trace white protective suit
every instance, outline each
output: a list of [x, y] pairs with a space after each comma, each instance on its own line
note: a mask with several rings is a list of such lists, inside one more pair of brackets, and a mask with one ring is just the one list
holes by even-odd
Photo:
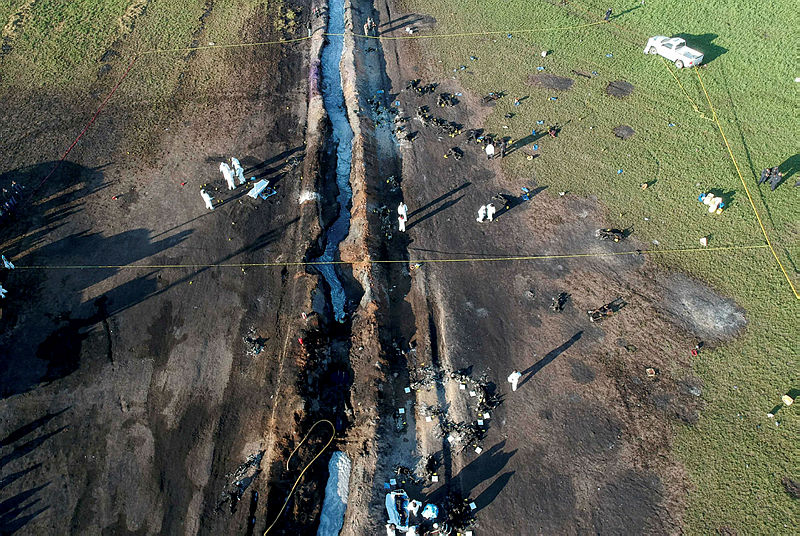
[[215, 209], [214, 208], [212, 201], [213, 199], [205, 190], [201, 189], [200, 194], [205, 203], [207, 209], [211, 210]]
[[233, 172], [226, 162], [222, 162], [219, 168], [223, 175], [228, 185], [229, 190], [233, 190], [236, 186], [234, 182]]
[[234, 173], [237, 179], [238, 179], [239, 185], [245, 184], [246, 180], [244, 175], [244, 171], [238, 159], [234, 157], [231, 157], [231, 164]]

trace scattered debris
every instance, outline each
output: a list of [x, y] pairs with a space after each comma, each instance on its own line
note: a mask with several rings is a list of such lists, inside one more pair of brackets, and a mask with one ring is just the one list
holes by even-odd
[[551, 302], [550, 309], [554, 312], [561, 312], [563, 309], [570, 296], [570, 294], [566, 292], [561, 292], [557, 297], [553, 297]]
[[609, 317], [621, 310], [621, 309], [628, 304], [621, 298], [617, 298], [612, 301], [604, 305], [597, 309], [587, 311], [590, 322], [599, 322], [605, 318]]
[[626, 237], [626, 231], [615, 228], [605, 228], [603, 229], [598, 229], [594, 232], [597, 239], [604, 240], [611, 240], [615, 242], [619, 242]]

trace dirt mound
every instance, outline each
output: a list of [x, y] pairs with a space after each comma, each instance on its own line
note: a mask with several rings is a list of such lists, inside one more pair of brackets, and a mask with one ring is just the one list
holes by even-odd
[[684, 327], [697, 336], [706, 339], [717, 340], [732, 337], [744, 327], [746, 323], [744, 311], [731, 300], [718, 295], [709, 287], [682, 274], [672, 274], [663, 282], [665, 289], [662, 303], [666, 310], [682, 321]]
[[550, 74], [531, 74], [528, 79], [528, 83], [532, 86], [563, 91], [570, 90], [574, 82], [573, 79], [566, 77], [562, 77]]
[[632, 94], [634, 88], [633, 84], [623, 80], [617, 80], [609, 83], [606, 89], [607, 94], [611, 96], [619, 98], [623, 98], [628, 96]]
[[621, 139], [626, 140], [636, 133], [633, 128], [627, 125], [619, 125], [613, 129], [614, 134]]

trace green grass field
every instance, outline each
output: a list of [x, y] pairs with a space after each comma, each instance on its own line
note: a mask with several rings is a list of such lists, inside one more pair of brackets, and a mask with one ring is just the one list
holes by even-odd
[[[182, 48], [199, 45], [237, 43], [263, 40], [265, 35], [276, 38], [295, 35], [300, 30], [287, 24], [287, 10], [282, 0], [234, 0], [212, 3], [213, 9], [206, 13], [208, 2], [201, 0], [182, 2], [174, 0], [77, 0], [66, 2], [51, 0], [0, 1], [0, 41], [12, 49], [0, 59], [0, 94], [29, 95], [31, 100], [52, 98], [55, 109], [62, 100], [93, 112], [120, 77], [134, 56], [139, 57], [106, 111], [126, 120], [127, 139], [132, 155], [151, 145], [154, 137], [162, 131], [152, 126], [174, 119], [176, 108], [186, 103], [176, 101], [176, 95], [203, 106], [217, 98], [228, 98], [218, 90], [219, 80], [236, 75], [221, 58], [252, 52], [252, 49], [210, 50], [191, 55], [184, 51], [151, 53], [155, 50]], [[33, 115], [27, 120], [34, 123], [43, 110], [33, 106]], [[113, 68], [103, 76], [97, 74], [104, 63]]]
[[[426, 39], [423, 44], [443, 76], [454, 77], [467, 88], [480, 93], [506, 91], [509, 97], [500, 100], [487, 122], [487, 131], [519, 138], [556, 123], [564, 127], [558, 140], [539, 139], [541, 157], [530, 161], [519, 151], [502, 161], [511, 177], [538, 179], [551, 195], [564, 190], [583, 196], [595, 195], [607, 208], [609, 224], [634, 228], [637, 237], [655, 248], [696, 248], [701, 237], [709, 236], [709, 246], [765, 244], [744, 189], [724, 145], [695, 72], [672, 68], [684, 91], [658, 57], [642, 54], [648, 36], [686, 34], [689, 45], [704, 51], [710, 62], [700, 73], [771, 240], [795, 285], [800, 284], [796, 267], [800, 226], [800, 189], [792, 188], [799, 175], [796, 71], [785, 31], [798, 25], [798, 14], [788, 0], [762, 4], [723, 0], [693, 3], [675, 1], [609, 2], [616, 14], [611, 23], [576, 29], [523, 32], [527, 29], [576, 26], [600, 20], [608, 6], [594, 2], [531, 0], [442, 0], [435, 3], [405, 0], [406, 11], [433, 15], [437, 34], [498, 31], [499, 35]], [[797, 504], [785, 491], [780, 481], [785, 475], [800, 480], [796, 441], [800, 427], [796, 406], [782, 409], [773, 422], [765, 415], [789, 389], [800, 387], [798, 368], [798, 302], [768, 249], [659, 255], [663, 264], [699, 276], [746, 308], [749, 323], [745, 334], [725, 347], [702, 353], [693, 366], [704, 382], [703, 397], [707, 405], [699, 424], [676, 430], [675, 450], [691, 473], [687, 531], [697, 534], [715, 533], [720, 527], [730, 527], [742, 534], [788, 534], [799, 515]], [[528, 76], [540, 72], [575, 78], [573, 89], [562, 92], [528, 86]], [[695, 201], [700, 192], [712, 188], [725, 192], [730, 207], [720, 216], [712, 216]], [[755, 185], [761, 168], [778, 165], [793, 173], [776, 192]], [[623, 79], [636, 86], [632, 95], [622, 100], [605, 95], [607, 82]], [[624, 142], [610, 131], [621, 124], [631, 125], [637, 133]], [[572, 69], [597, 74], [591, 81], [571, 73]], [[518, 108], [512, 105], [514, 97], [526, 97]], [[643, 191], [639, 184], [652, 181], [652, 186]], [[542, 59], [541, 50], [553, 51]]]

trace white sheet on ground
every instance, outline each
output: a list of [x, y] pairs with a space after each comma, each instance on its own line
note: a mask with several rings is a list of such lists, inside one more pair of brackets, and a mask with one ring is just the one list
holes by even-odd
[[269, 181], [265, 179], [261, 179], [263, 180], [258, 181], [248, 193], [247, 195], [254, 199], [255, 199], [268, 187]]
[[351, 470], [351, 462], [348, 456], [342, 452], [336, 452], [332, 455], [329, 465], [329, 479], [325, 490], [325, 494], [317, 536], [337, 536], [342, 528], [348, 499], [349, 487], [349, 481]]

